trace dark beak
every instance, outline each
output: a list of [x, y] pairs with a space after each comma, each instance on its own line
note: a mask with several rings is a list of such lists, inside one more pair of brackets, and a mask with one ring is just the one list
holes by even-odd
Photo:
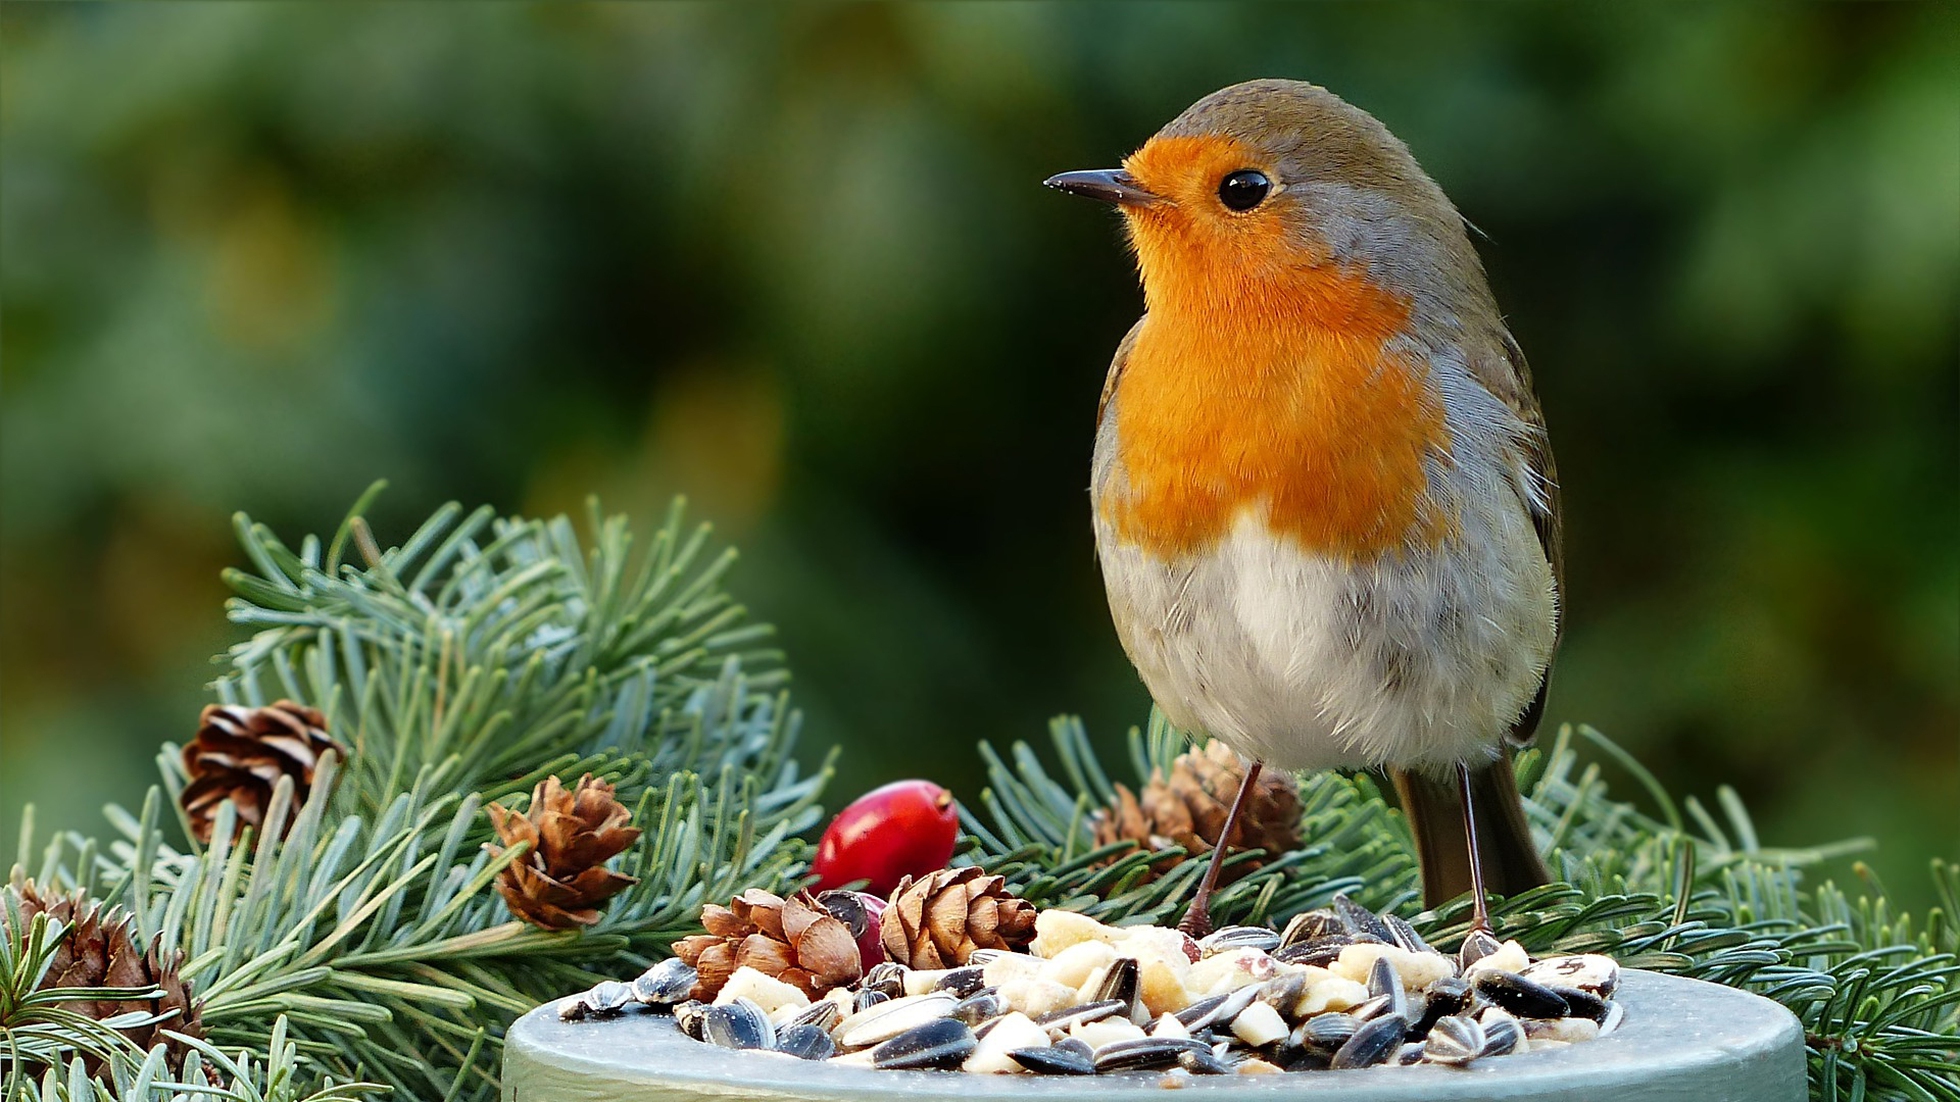
[[1158, 201], [1160, 197], [1144, 188], [1131, 174], [1121, 169], [1073, 171], [1057, 174], [1044, 181], [1044, 185], [1068, 193], [1119, 205], [1147, 205]]

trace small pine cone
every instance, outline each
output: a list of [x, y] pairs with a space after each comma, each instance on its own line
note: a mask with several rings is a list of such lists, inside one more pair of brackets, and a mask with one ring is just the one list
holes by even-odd
[[[1143, 788], [1140, 798], [1119, 783], [1115, 802], [1094, 816], [1095, 840], [1099, 846], [1129, 839], [1148, 851], [1181, 845], [1189, 856], [1203, 856], [1217, 845], [1246, 768], [1235, 752], [1214, 739], [1201, 748], [1188, 751], [1175, 759], [1168, 779], [1157, 771]], [[1259, 868], [1269, 859], [1297, 849], [1301, 843], [1300, 824], [1303, 810], [1294, 777], [1282, 770], [1261, 770], [1230, 844], [1236, 849], [1263, 849], [1267, 857], [1225, 866], [1220, 882], [1229, 883]], [[1174, 867], [1180, 859], [1168, 857], [1152, 864], [1152, 877]]]
[[519, 842], [530, 842], [531, 849], [501, 871], [496, 886], [513, 915], [547, 930], [561, 930], [599, 922], [598, 904], [637, 881], [604, 865], [638, 839], [642, 831], [629, 825], [631, 811], [616, 799], [614, 785], [586, 774], [570, 792], [552, 775], [536, 787], [527, 811], [520, 815], [494, 803], [486, 809], [504, 846], [485, 845], [495, 857]]
[[674, 944], [674, 953], [697, 970], [699, 977], [691, 997], [712, 1000], [736, 969], [746, 966], [795, 986], [814, 999], [833, 988], [855, 982], [862, 974], [861, 954], [847, 924], [803, 891], [786, 900], [762, 889], [748, 889], [726, 906], [705, 904], [700, 918], [708, 933], [682, 939]]
[[198, 734], [182, 751], [182, 764], [189, 781], [179, 797], [197, 840], [209, 843], [218, 811], [227, 800], [237, 808], [237, 829], [262, 827], [276, 785], [283, 776], [293, 778], [294, 801], [287, 828], [310, 797], [320, 756], [331, 748], [344, 758], [346, 749], [326, 734], [323, 713], [287, 699], [265, 707], [251, 708], [239, 705], [209, 705], [202, 710]]
[[900, 882], [882, 918], [881, 941], [888, 958], [915, 969], [941, 969], [963, 965], [975, 949], [994, 948], [1019, 951], [1033, 939], [1036, 907], [1005, 889], [1003, 876], [989, 875], [975, 865], [936, 871], [916, 881], [909, 877]]
[[[165, 1045], [168, 1064], [180, 1070], [188, 1045], [162, 1034], [164, 1029], [202, 1040], [201, 1004], [193, 1000], [190, 984], [179, 974], [182, 950], [163, 951], [160, 937], [144, 953], [132, 939], [133, 921], [119, 907], [104, 911], [99, 904], [88, 900], [80, 893], [48, 899], [30, 881], [17, 888], [8, 887], [24, 922], [44, 913], [65, 927], [47, 970], [36, 988], [159, 988], [161, 993], [153, 999], [80, 999], [60, 1003], [58, 1008], [101, 1021], [132, 1012], [169, 1015], [161, 1021], [117, 1030], [145, 1053], [159, 1043]], [[87, 1061], [90, 1074], [101, 1074], [100, 1062], [91, 1057]], [[0, 921], [6, 920], [6, 908], [0, 908]]]

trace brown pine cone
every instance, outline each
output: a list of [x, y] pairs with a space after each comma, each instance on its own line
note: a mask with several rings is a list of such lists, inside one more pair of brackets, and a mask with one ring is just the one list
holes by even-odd
[[[81, 999], [61, 1002], [59, 1008], [100, 1021], [131, 1012], [171, 1015], [162, 1021], [117, 1030], [143, 1051], [164, 1043], [169, 1066], [179, 1070], [188, 1045], [163, 1035], [163, 1029], [202, 1039], [201, 1005], [193, 1000], [190, 984], [179, 975], [182, 950], [164, 951], [158, 938], [145, 953], [133, 941], [131, 919], [119, 907], [106, 911], [80, 893], [47, 899], [31, 881], [18, 888], [9, 887], [24, 922], [44, 913], [64, 926], [64, 933], [37, 990], [61, 987], [94, 988], [161, 988], [160, 996], [150, 999]], [[87, 1060], [92, 1075], [103, 1071], [96, 1059]], [[0, 921], [7, 918], [6, 908], [0, 908]]]
[[916, 881], [908, 877], [900, 883], [882, 917], [881, 940], [888, 958], [915, 969], [941, 969], [963, 965], [975, 949], [995, 948], [1018, 952], [1033, 939], [1036, 907], [1005, 889], [1003, 876], [989, 875], [975, 865], [936, 871]]
[[637, 881], [604, 865], [638, 839], [642, 831], [628, 825], [632, 812], [615, 798], [614, 785], [586, 774], [570, 792], [552, 775], [536, 787], [527, 811], [519, 815], [494, 802], [486, 809], [504, 846], [485, 845], [495, 857], [519, 842], [530, 842], [530, 850], [502, 870], [495, 886], [514, 915], [546, 930], [560, 930], [599, 922], [598, 904]]
[[833, 988], [854, 982], [862, 975], [862, 960], [855, 940], [846, 924], [803, 891], [786, 900], [762, 889], [748, 889], [726, 906], [705, 904], [700, 918], [708, 933], [682, 939], [674, 944], [674, 953], [698, 971], [699, 979], [691, 994], [696, 999], [711, 1000], [738, 967], [748, 967], [795, 986], [814, 998]]
[[251, 708], [239, 705], [209, 705], [202, 710], [198, 734], [182, 751], [182, 763], [189, 780], [179, 797], [196, 838], [208, 844], [220, 806], [228, 799], [237, 809], [237, 829], [262, 826], [276, 785], [283, 776], [293, 778], [294, 801], [287, 828], [310, 797], [320, 756], [330, 748], [345, 757], [346, 749], [327, 735], [322, 713], [286, 699], [265, 707]]
[[[1191, 857], [1206, 855], [1217, 844], [1246, 768], [1236, 753], [1214, 739], [1202, 748], [1188, 751], [1176, 758], [1168, 778], [1155, 771], [1139, 797], [1119, 783], [1115, 803], [1095, 814], [1095, 839], [1098, 846], [1124, 840], [1136, 841], [1146, 851], [1181, 845]], [[1289, 772], [1262, 769], [1230, 844], [1237, 849], [1262, 849], [1266, 857], [1225, 866], [1220, 883], [1229, 883], [1261, 867], [1265, 861], [1294, 850], [1301, 844], [1300, 823], [1303, 811], [1295, 781]], [[1179, 864], [1179, 858], [1166, 857], [1152, 864], [1151, 877]]]

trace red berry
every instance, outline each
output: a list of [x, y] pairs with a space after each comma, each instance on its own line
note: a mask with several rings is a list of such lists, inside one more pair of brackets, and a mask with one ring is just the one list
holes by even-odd
[[866, 891], [888, 897], [904, 876], [920, 876], [945, 867], [956, 845], [957, 817], [951, 792], [924, 780], [908, 780], [887, 785], [867, 793], [842, 810], [830, 823], [820, 841], [812, 870], [818, 877], [818, 890], [840, 887], [855, 880], [869, 880]]

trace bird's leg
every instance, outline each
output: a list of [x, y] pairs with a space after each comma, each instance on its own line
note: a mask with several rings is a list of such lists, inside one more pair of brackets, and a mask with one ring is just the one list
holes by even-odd
[[1210, 918], [1210, 897], [1216, 885], [1228, 846], [1234, 834], [1240, 816], [1262, 768], [1262, 763], [1255, 760], [1248, 767], [1213, 850], [1206, 870], [1188, 910], [1178, 926], [1181, 931], [1194, 938], [1200, 938], [1210, 933], [1212, 929]]
[[1491, 931], [1474, 810], [1470, 767], [1460, 761], [1457, 766], [1472, 886], [1473, 904], [1473, 917], [1471, 932], [1483, 931], [1487, 933]]

